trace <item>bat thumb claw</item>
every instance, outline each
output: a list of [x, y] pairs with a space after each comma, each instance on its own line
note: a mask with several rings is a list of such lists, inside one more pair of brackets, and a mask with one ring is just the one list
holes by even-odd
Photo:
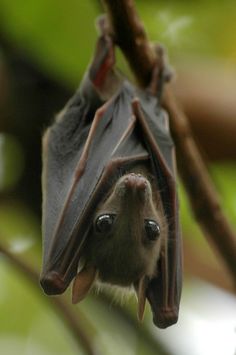
[[97, 272], [95, 268], [93, 267], [86, 267], [80, 271], [75, 277], [72, 288], [72, 304], [76, 304], [84, 299], [92, 287], [93, 284], [97, 276]]
[[146, 300], [146, 295], [147, 281], [147, 277], [145, 276], [143, 276], [135, 286], [137, 297], [138, 305], [137, 316], [139, 321], [141, 322], [143, 319], [145, 310]]
[[145, 308], [146, 302], [146, 297], [143, 301], [143, 302], [138, 301], [138, 309], [137, 316], [139, 321], [142, 322], [144, 317]]

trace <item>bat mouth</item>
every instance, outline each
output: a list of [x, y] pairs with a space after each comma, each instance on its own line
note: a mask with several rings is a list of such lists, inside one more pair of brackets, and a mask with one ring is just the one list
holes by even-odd
[[47, 295], [53, 295], [62, 294], [66, 289], [68, 285], [65, 282], [61, 277], [58, 272], [54, 271], [50, 271], [45, 275], [42, 276], [40, 280], [40, 283], [44, 291]]

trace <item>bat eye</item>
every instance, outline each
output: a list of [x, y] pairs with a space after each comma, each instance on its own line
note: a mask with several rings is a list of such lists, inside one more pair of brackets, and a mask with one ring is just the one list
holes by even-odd
[[110, 231], [112, 227], [115, 217], [115, 215], [111, 214], [102, 214], [104, 215], [100, 215], [96, 220], [95, 225], [97, 232], [102, 233], [106, 233]]
[[152, 220], [145, 220], [145, 228], [146, 234], [148, 238], [150, 241], [154, 241], [159, 237], [160, 233], [160, 228], [159, 224]]

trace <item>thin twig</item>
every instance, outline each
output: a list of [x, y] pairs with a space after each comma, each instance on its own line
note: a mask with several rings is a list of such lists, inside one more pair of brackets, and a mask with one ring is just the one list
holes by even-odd
[[134, 329], [140, 341], [140, 342], [144, 340], [147, 345], [152, 351], [159, 355], [170, 355], [170, 351], [164, 346], [159, 342], [158, 337], [154, 336], [152, 332], [150, 332], [148, 328], [144, 326], [132, 315], [130, 311], [123, 306], [118, 303], [114, 302], [114, 298], [110, 296], [106, 293], [101, 293], [95, 298], [107, 307], [110, 307], [115, 314], [124, 320], [128, 325]]
[[[82, 326], [79, 322], [77, 317], [78, 311], [72, 311], [71, 306], [69, 306], [65, 300], [61, 298], [62, 296], [54, 298], [50, 297], [45, 297], [45, 301], [46, 300], [51, 303], [51, 304], [56, 311], [60, 317], [64, 319], [69, 329], [74, 336], [75, 340], [78, 344], [78, 346], [82, 346], [88, 355], [93, 355], [97, 352], [92, 348], [91, 342], [88, 336], [84, 331]], [[118, 315], [128, 323], [139, 335], [140, 339], [143, 339], [147, 345], [151, 347], [153, 351], [158, 351], [158, 354], [166, 355], [170, 354], [168, 352], [158, 341], [147, 329], [139, 326], [137, 321], [122, 307], [118, 305], [113, 304], [112, 311]], [[12, 253], [7, 250], [1, 243], [0, 246], [0, 253], [2, 253], [16, 269], [19, 272], [24, 275], [27, 280], [31, 282], [34, 287], [39, 291], [39, 275], [34, 269], [24, 262], [18, 257]], [[98, 297], [100, 302], [105, 303], [110, 305], [112, 301], [110, 297], [103, 294]]]
[[123, 52], [139, 84], [144, 87], [150, 82], [153, 66], [155, 65], [157, 58], [156, 54], [152, 49], [150, 42], [148, 41], [144, 27], [139, 18], [135, 9], [133, 0], [102, 0], [103, 3], [108, 13], [111, 27], [111, 31], [115, 39], [115, 41], [119, 46]]
[[[82, 346], [85, 351], [87, 355], [94, 355], [95, 353], [90, 340], [88, 336], [85, 332], [83, 328], [80, 324], [75, 314], [71, 309], [69, 305], [61, 298], [57, 298], [45, 297], [51, 304], [57, 312], [64, 320], [73, 335], [75, 340], [79, 347]], [[10, 262], [16, 269], [19, 272], [25, 276], [27, 280], [29, 280], [35, 288], [36, 287], [39, 291], [39, 276], [37, 272], [19, 258], [12, 253], [7, 250], [3, 245], [0, 245], [0, 251]]]
[[[222, 211], [217, 194], [210, 179], [202, 158], [194, 141], [186, 117], [178, 105], [172, 93], [170, 88], [166, 88], [163, 97], [163, 103], [170, 116], [170, 124], [171, 130], [177, 149], [177, 157], [178, 167], [190, 200], [195, 215], [202, 229], [225, 263], [235, 284], [236, 284], [236, 238], [227, 220]], [[149, 42], [143, 26], [138, 17], [133, 0], [102, 0], [108, 13], [113, 34], [129, 63], [132, 70], [141, 86], [148, 85], [155, 58], [155, 54]]]
[[210, 243], [213, 244], [218, 252], [222, 257], [226, 265], [230, 271], [235, 284], [236, 284], [236, 237], [232, 229], [221, 208], [218, 196], [214, 188], [202, 158], [192, 137], [190, 128], [186, 117], [180, 108], [169, 87], [165, 92], [164, 101], [164, 105], [170, 116], [171, 124], [171, 130], [176, 146], [178, 167], [196, 218]]

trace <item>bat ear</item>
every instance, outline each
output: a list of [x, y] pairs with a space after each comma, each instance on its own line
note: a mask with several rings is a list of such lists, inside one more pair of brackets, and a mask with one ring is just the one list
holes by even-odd
[[97, 270], [92, 266], [88, 267], [84, 267], [76, 276], [73, 283], [72, 292], [72, 303], [75, 304], [83, 300], [86, 296], [90, 290], [97, 277]]
[[143, 319], [145, 309], [146, 301], [146, 291], [149, 279], [148, 278], [145, 274], [144, 276], [142, 276], [138, 282], [134, 285], [137, 296], [138, 305], [138, 309], [137, 314], [139, 321], [142, 321]]

